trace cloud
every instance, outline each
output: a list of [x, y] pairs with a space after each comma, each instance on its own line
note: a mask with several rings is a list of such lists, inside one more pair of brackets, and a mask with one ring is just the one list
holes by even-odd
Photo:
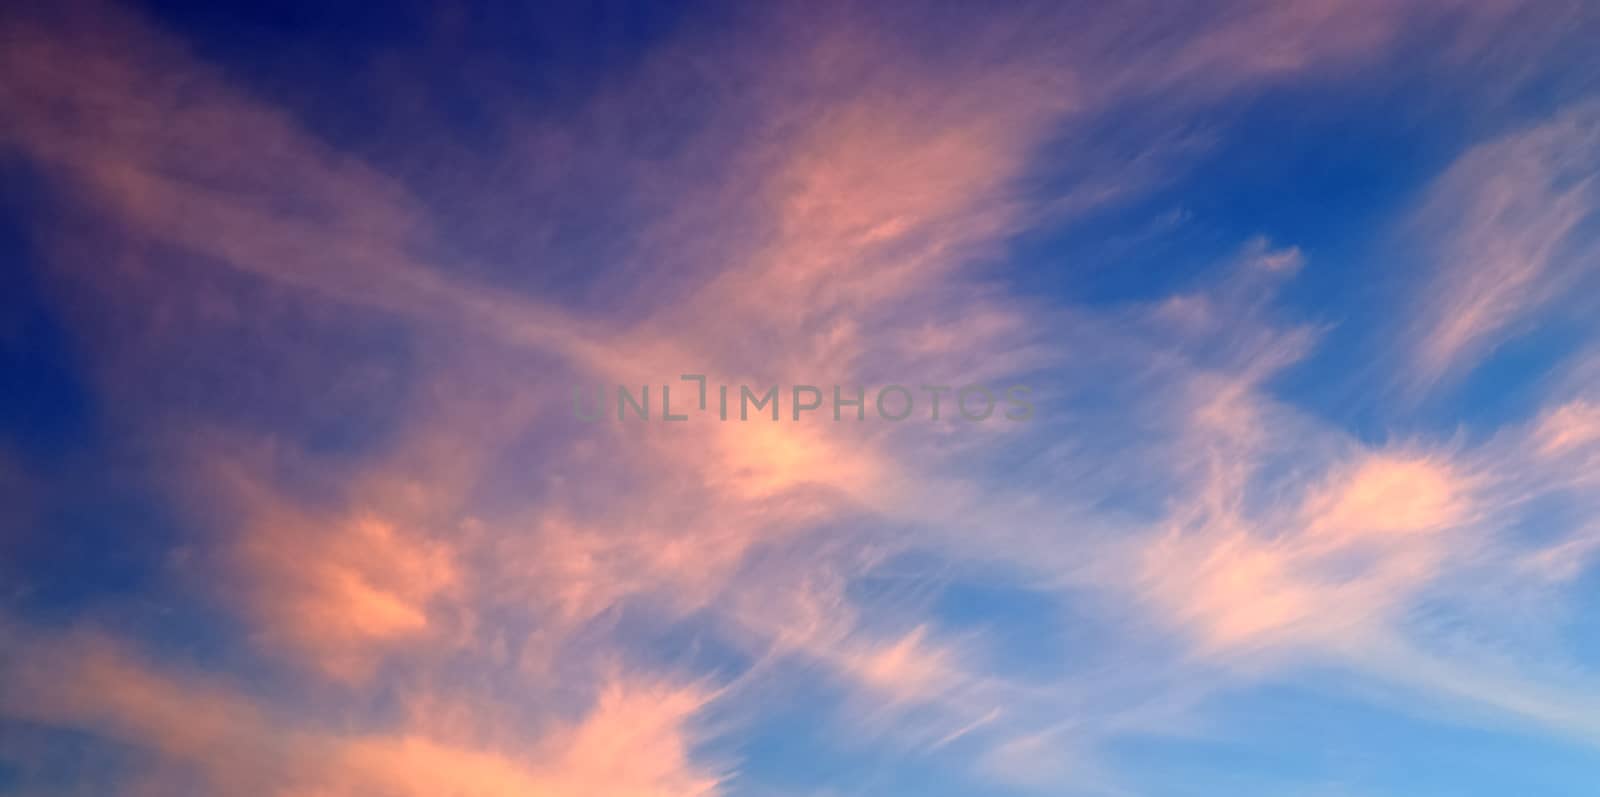
[[430, 632], [429, 602], [455, 584], [456, 570], [445, 547], [410, 537], [388, 522], [375, 517], [359, 517], [318, 529], [318, 534], [280, 527], [258, 526], [247, 532], [239, 553], [251, 578], [258, 579], [263, 596], [254, 600], [266, 638], [309, 652], [324, 671], [344, 677], [358, 677], [371, 665], [365, 654], [368, 647], [419, 637]]
[[1441, 571], [1445, 543], [1432, 537], [1461, 527], [1473, 502], [1471, 483], [1446, 463], [1407, 452], [1363, 452], [1354, 463], [1340, 464], [1319, 484], [1308, 487], [1297, 508], [1268, 507], [1258, 513], [1239, 511], [1246, 501], [1240, 485], [1206, 499], [1206, 509], [1197, 509], [1197, 519], [1155, 541], [1145, 557], [1143, 580], [1170, 617], [1195, 634], [1203, 648], [1214, 651], [1261, 647], [1342, 644], [1388, 622], [1392, 612]]
[[[708, 83], [690, 45], [667, 44], [563, 123], [510, 115], [489, 122], [520, 148], [451, 162], [475, 177], [503, 160], [517, 170], [461, 198], [338, 149], [166, 36], [122, 14], [62, 26], [10, 20], [0, 66], [6, 141], [70, 190], [62, 211], [98, 234], [55, 243], [50, 266], [101, 347], [92, 369], [114, 425], [163, 468], [155, 480], [193, 525], [195, 599], [216, 600], [241, 623], [239, 654], [284, 680], [244, 694], [245, 675], [190, 679], [108, 637], [19, 636], [6, 712], [135, 746], [229, 794], [711, 795], [728, 790], [730, 766], [707, 764], [693, 727], [714, 707], [759, 721], [760, 698], [822, 682], [843, 687], [826, 711], [866, 743], [968, 756], [975, 773], [1002, 769], [1033, 783], [1076, 778], [1103, 740], [1182, 725], [1220, 680], [1214, 671], [1265, 652], [1273, 663], [1348, 653], [1351, 641], [1398, 633], [1416, 599], [1457, 573], [1454, 551], [1537, 470], [1491, 479], [1481, 461], [1443, 444], [1367, 445], [1278, 401], [1269, 381], [1303, 359], [1318, 331], [1276, 318], [1275, 289], [1313, 265], [1301, 250], [1253, 238], [1202, 287], [1136, 307], [1051, 306], [1023, 299], [983, 269], [1052, 204], [1029, 193], [1037, 155], [1063, 132], [1133, 100], [1181, 92], [1183, 107], [1378, 51], [1413, 20], [1390, 4], [1232, 4], [1218, 19], [1165, 32], [1137, 53], [1121, 52], [1122, 14], [1096, 18], [1064, 48], [1028, 44], [1039, 33], [1002, 16], [960, 31], [974, 49], [949, 64], [847, 12], [829, 12], [783, 47], [736, 46]], [[712, 384], [873, 383], [905, 377], [995, 381], [1043, 371], [1060, 412], [1032, 427], [890, 427], [830, 420], [585, 426], [570, 418], [571, 387], [670, 383], [703, 372]], [[1441, 371], [1538, 302], [1547, 253], [1575, 227], [1579, 202], [1558, 145], [1586, 140], [1584, 116], [1471, 154], [1435, 188], [1435, 213], [1489, 224], [1463, 251], [1528, 254], [1514, 269], [1480, 257], [1445, 292], [1459, 313], [1428, 328], [1423, 358]], [[916, 595], [875, 596], [861, 587], [898, 555], [992, 569], [1038, 592], [1051, 613], [1078, 609], [1117, 629], [1106, 650], [1028, 677], [984, 667], [1003, 656], [989, 635], [954, 630], [930, 597], [949, 583], [929, 575]], [[452, 256], [490, 249], [436, 205], [467, 198], [489, 227], [525, 224], [518, 199], [593, 201], [592, 173], [616, 170], [640, 196], [617, 246], [545, 246], [511, 263]], [[675, 79], [710, 93], [717, 108], [663, 160], [628, 136], [650, 126]], [[1584, 443], [1582, 409], [1562, 409], [1540, 425], [1538, 451], [1564, 458]], [[518, 267], [563, 257], [592, 262], [593, 276], [527, 290]], [[1095, 169], [1094, 198], [1127, 196], [1150, 184], [1138, 164]], [[1069, 754], [1075, 766], [1027, 774], [1021, 762]], [[399, 694], [401, 718], [368, 716]], [[1059, 34], [1078, 20], [1053, 15], [1039, 24]], [[454, 142], [417, 141], [421, 150], [455, 152]]]
[[[686, 721], [708, 698], [702, 690], [622, 677], [611, 679], [577, 722], [552, 724], [542, 738], [524, 739], [517, 753], [498, 752], [485, 745], [464, 745], [426, 729], [437, 717], [413, 716], [407, 726], [358, 730], [314, 726], [270, 710], [210, 676], [163, 671], [114, 641], [90, 632], [54, 637], [12, 628], [10, 641], [25, 643], [22, 654], [6, 662], [3, 703], [8, 715], [94, 734], [154, 754], [162, 764], [202, 778], [208, 788], [232, 794], [422, 795], [447, 793], [483, 797], [537, 793], [685, 797], [713, 794], [722, 776], [689, 765]], [[462, 707], [483, 717], [499, 713], [492, 705]]]
[[1422, 287], [1426, 302], [1419, 308], [1414, 330], [1413, 389], [1427, 389], [1448, 376], [1461, 374], [1518, 331], [1534, 312], [1555, 302], [1583, 276], [1582, 264], [1594, 258], [1593, 244], [1585, 231], [1596, 210], [1595, 187], [1591, 176], [1600, 157], [1600, 134], [1594, 105], [1578, 105], [1531, 129], [1515, 132], [1472, 148], [1435, 181], [1413, 223], [1433, 244], [1434, 276]]
[[1450, 463], [1427, 457], [1403, 454], [1379, 455], [1365, 459], [1349, 472], [1337, 477], [1309, 500], [1305, 512], [1310, 533], [1323, 537], [1335, 545], [1363, 539], [1422, 534], [1450, 528], [1464, 522], [1471, 508], [1471, 484]]
[[1544, 415], [1540, 421], [1535, 435], [1540, 453], [1547, 456], [1558, 456], [1575, 452], [1600, 441], [1600, 408], [1584, 400], [1576, 400], [1555, 408]]

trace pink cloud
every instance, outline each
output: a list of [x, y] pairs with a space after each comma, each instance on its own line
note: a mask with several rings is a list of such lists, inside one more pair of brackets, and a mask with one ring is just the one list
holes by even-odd
[[1462, 156], [1435, 182], [1415, 224], [1437, 242], [1435, 276], [1424, 286], [1427, 303], [1419, 311], [1414, 330], [1414, 388], [1422, 389], [1472, 366], [1519, 329], [1532, 313], [1556, 300], [1582, 274], [1580, 264], [1593, 256], [1573, 234], [1595, 211], [1594, 183], [1588, 176], [1600, 156], [1600, 134], [1594, 106], [1579, 106], [1537, 127], [1481, 144]]

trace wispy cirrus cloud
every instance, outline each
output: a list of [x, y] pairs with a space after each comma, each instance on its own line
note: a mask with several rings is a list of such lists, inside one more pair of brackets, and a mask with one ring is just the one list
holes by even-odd
[[1425, 389], [1469, 369], [1525, 326], [1535, 314], [1557, 302], [1567, 292], [1587, 283], [1587, 266], [1595, 258], [1592, 227], [1596, 205], [1593, 178], [1598, 150], [1595, 108], [1582, 105], [1529, 130], [1514, 132], [1468, 151], [1436, 181], [1413, 223], [1435, 242], [1435, 273], [1422, 290], [1427, 298], [1415, 325], [1413, 389]]
[[[581, 793], [611, 795], [697, 795], [713, 793], [721, 775], [688, 763], [686, 720], [708, 698], [705, 690], [619, 676], [602, 687], [588, 710], [574, 720], [550, 723], [541, 736], [485, 740], [497, 709], [490, 704], [434, 705], [409, 728], [389, 734], [348, 732], [334, 716], [321, 727], [271, 707], [206, 674], [163, 670], [102, 635], [89, 633], [55, 636], [8, 627], [7, 641], [24, 646], [22, 655], [10, 662], [2, 704], [10, 716], [86, 731], [159, 753], [176, 772], [158, 762], [124, 781], [130, 785], [146, 778], [149, 791], [190, 787], [241, 794], [437, 794], [503, 795], [537, 793]], [[450, 720], [452, 714], [471, 721], [470, 737]], [[510, 750], [531, 747], [537, 755], [517, 755]]]
[[[1118, 13], [946, 20], [966, 43], [948, 60], [942, 27], [903, 40], [870, 14], [831, 10], [782, 36], [760, 21], [707, 79], [695, 48], [715, 35], [664, 44], [566, 121], [512, 111], [492, 122], [507, 150], [463, 156], [446, 123], [418, 127], [418, 149], [457, 154], [460, 171], [481, 178], [503, 159], [511, 177], [465, 181], [384, 168], [321, 137], [161, 32], [119, 11], [6, 22], [3, 140], [64, 190], [48, 268], [93, 347], [91, 371], [126, 445], [163, 464], [154, 482], [192, 527], [176, 559], [193, 595], [240, 625], [225, 645], [275, 678], [266, 683], [150, 659], [106, 631], [15, 630], [5, 713], [142, 749], [156, 791], [170, 775], [223, 793], [711, 795], [743, 788], [739, 761], [721, 759], [701, 722], [715, 716], [756, 727], [770, 698], [826, 685], [823, 712], [852, 739], [905, 756], [949, 755], [967, 775], [1042, 788], [1119, 779], [1098, 748], [1123, 736], [1186, 732], [1223, 689], [1307, 661], [1335, 661], [1442, 696], [1581, 731], [1583, 724], [1552, 708], [1589, 682], [1540, 693], [1519, 668], [1446, 667], [1442, 641], [1411, 625], [1424, 603], [1476, 595], [1469, 577], [1494, 551], [1537, 562], [1586, 539], [1577, 529], [1544, 547], [1501, 538], [1530, 498], [1574, 486], [1546, 479], [1589, 451], [1583, 403], [1568, 403], [1488, 444], [1364, 442], [1285, 403], [1271, 384], [1321, 340], [1322, 328], [1279, 318], [1278, 290], [1317, 263], [1298, 248], [1249, 239], [1225, 265], [1150, 302], [1108, 307], [1021, 298], [983, 263], [1003, 258], [1014, 235], [1062, 210], [1028, 181], [1060, 134], [1133, 102], [1171, 101], [1177, 115], [1267, 83], [1340, 68], [1384, 51], [1422, 22], [1491, 13], [1463, 3], [1227, 3], [1220, 14], [1150, 31]], [[1427, 210], [1468, 231], [1466, 271], [1419, 336], [1423, 378], [1436, 380], [1549, 295], [1555, 250], [1580, 224], [1588, 128], [1582, 114], [1473, 151], [1442, 177]], [[581, 425], [571, 418], [571, 386], [675, 382], [685, 372], [732, 384], [1038, 379], [1057, 411], [1033, 426], [964, 428], [837, 424], [827, 417], [773, 424]], [[520, 226], [522, 203], [589, 202], [599, 173], [630, 191], [622, 242], [567, 244], [540, 219], [508, 264], [482, 229]], [[1076, 611], [1100, 625], [1106, 643], [1029, 671], [996, 641]], [[954, 624], [939, 600], [961, 578], [995, 581], [1045, 608], [977, 631]], [[690, 85], [713, 96], [704, 117], [642, 145], [632, 138], [661, 119], [659, 94]], [[1123, 199], [1152, 185], [1141, 164], [1094, 164], [1094, 197]], [[592, 274], [527, 290], [524, 273], [563, 258], [592, 262]], [[935, 563], [881, 594], [864, 586], [917, 556]], [[472, 224], [438, 208], [458, 198], [483, 211]]]

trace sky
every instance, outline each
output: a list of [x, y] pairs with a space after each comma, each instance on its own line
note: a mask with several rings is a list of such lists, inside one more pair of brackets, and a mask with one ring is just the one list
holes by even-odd
[[1600, 793], [1600, 42], [1600, 6], [1586, 0], [1206, 0], [1202, 2], [324, 3], [70, 2], [0, 9], [0, 795], [323, 797], [1579, 796]]

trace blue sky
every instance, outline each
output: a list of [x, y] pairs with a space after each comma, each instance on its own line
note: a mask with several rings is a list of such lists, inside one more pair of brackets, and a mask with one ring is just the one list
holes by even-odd
[[[0, 794], [711, 797], [903, 795], [1589, 795], [1600, 781], [1600, 326], [1600, 8], [1559, 0], [1218, 0], [1184, 5], [1130, 3], [415, 4], [359, 6], [80, 2], [0, 11], [0, 777]], [[717, 418], [717, 387], [778, 388], [779, 415]], [[645, 388], [688, 421], [611, 413], [615, 391]], [[911, 418], [893, 422], [875, 401], [898, 384], [913, 398]], [[573, 390], [603, 397], [602, 421], [575, 417]], [[968, 421], [957, 404], [988, 390], [999, 411]], [[1024, 421], [1005, 417], [1014, 386], [1033, 409]], [[867, 402], [834, 418], [833, 387]], [[816, 385], [825, 401], [808, 415], [795, 385]], [[698, 411], [688, 373], [705, 377], [711, 405]]]

